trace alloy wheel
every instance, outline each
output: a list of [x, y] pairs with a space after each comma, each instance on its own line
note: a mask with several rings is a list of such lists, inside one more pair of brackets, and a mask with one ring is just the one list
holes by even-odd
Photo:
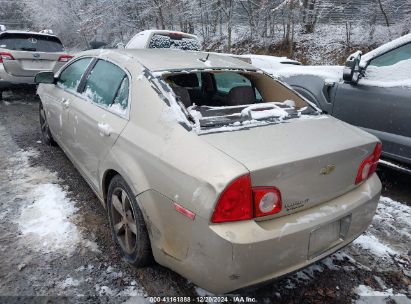
[[129, 254], [133, 253], [135, 246], [136, 248], [137, 232], [137, 228], [135, 218], [135, 214], [130, 200], [125, 190], [120, 188], [116, 188], [113, 192], [112, 198], [111, 211], [112, 218], [115, 235], [120, 245], [125, 252]]

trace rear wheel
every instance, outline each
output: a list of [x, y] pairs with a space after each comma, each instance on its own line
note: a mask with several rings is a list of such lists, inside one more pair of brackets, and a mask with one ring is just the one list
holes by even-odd
[[39, 104], [39, 117], [43, 143], [47, 145], [55, 145], [55, 142], [50, 131], [49, 126], [47, 120], [45, 111], [41, 102]]
[[110, 183], [107, 196], [107, 205], [110, 224], [114, 241], [124, 260], [136, 267], [142, 267], [148, 265], [152, 259], [151, 247], [147, 230], [142, 213], [138, 205], [135, 197], [130, 188], [121, 176], [116, 175]]

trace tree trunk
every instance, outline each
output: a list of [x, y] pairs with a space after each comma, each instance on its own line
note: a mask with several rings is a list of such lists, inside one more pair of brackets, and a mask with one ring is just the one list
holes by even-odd
[[387, 15], [383, 7], [382, 2], [381, 0], [377, 0], [382, 14], [383, 14], [387, 27], [390, 27], [389, 20]]

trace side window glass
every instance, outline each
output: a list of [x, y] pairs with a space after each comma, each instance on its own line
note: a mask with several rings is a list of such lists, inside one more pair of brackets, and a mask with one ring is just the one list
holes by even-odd
[[242, 86], [250, 86], [251, 88], [251, 84], [250, 80], [243, 76], [237, 73], [231, 72], [225, 72], [223, 73], [218, 73], [214, 74], [214, 77], [216, 82], [217, 90], [219, 93], [228, 94], [232, 88]]
[[111, 63], [104, 60], [99, 60], [90, 73], [86, 81], [85, 88], [83, 95], [84, 95], [93, 102], [104, 106], [109, 107], [114, 103], [114, 100], [124, 79], [126, 75], [124, 71], [115, 65]]
[[127, 76], [123, 79], [123, 80], [121, 84], [116, 97], [115, 98], [113, 103], [110, 107], [111, 110], [118, 113], [122, 115], [125, 115], [127, 110], [128, 105], [129, 91], [129, 80]]
[[369, 65], [372, 66], [379, 67], [390, 66], [402, 61], [411, 59], [411, 43], [405, 45], [393, 50], [386, 53], [372, 60]]
[[85, 58], [76, 61], [68, 66], [60, 75], [60, 76], [57, 82], [57, 85], [62, 88], [71, 91], [76, 91], [83, 75], [90, 63], [92, 59], [93, 58]]

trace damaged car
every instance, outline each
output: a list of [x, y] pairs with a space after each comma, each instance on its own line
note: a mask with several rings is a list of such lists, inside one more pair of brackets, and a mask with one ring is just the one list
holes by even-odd
[[58, 143], [80, 172], [106, 208], [114, 241], [125, 261], [137, 267], [145, 266], [152, 260], [175, 271], [206, 290], [219, 294], [264, 282], [298, 270], [326, 257], [350, 243], [367, 229], [375, 213], [381, 190], [381, 183], [375, 172], [382, 146], [376, 137], [327, 115], [286, 85], [245, 62], [229, 57], [200, 52], [186, 52], [167, 50], [97, 50], [80, 53], [57, 74], [46, 72], [37, 74], [41, 129], [44, 143]]
[[384, 164], [405, 172], [410, 172], [407, 167], [411, 169], [411, 33], [383, 45], [364, 55], [359, 51], [349, 56], [345, 66], [311, 66], [289, 67], [273, 70], [264, 70], [280, 78], [289, 84], [297, 91], [316, 104], [324, 111], [335, 117], [353, 125], [357, 126], [378, 137], [383, 143], [382, 155], [384, 159]]

